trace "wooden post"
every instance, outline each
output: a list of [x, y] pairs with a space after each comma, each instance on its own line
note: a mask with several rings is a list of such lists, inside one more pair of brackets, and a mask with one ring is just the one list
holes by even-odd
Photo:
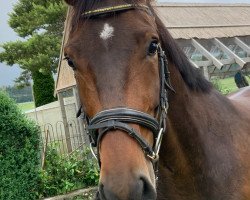
[[[88, 147], [89, 145], [89, 140], [84, 127], [83, 124], [83, 120], [79, 118], [78, 117], [78, 121], [80, 129], [80, 133], [84, 135], [84, 141], [83, 141]], [[73, 87], [73, 93], [75, 98], [76, 106], [76, 113], [81, 106], [80, 100], [78, 92], [78, 89], [75, 87]]]
[[210, 80], [210, 75], [208, 71], [208, 67], [203, 67], [203, 71], [204, 77], [208, 80]]
[[46, 153], [47, 149], [48, 141], [49, 130], [46, 130], [45, 140], [45, 144], [43, 149], [42, 162], [42, 169], [44, 169], [45, 163]]
[[68, 153], [72, 152], [72, 148], [70, 135], [68, 122], [67, 120], [66, 111], [65, 109], [63, 97], [61, 93], [59, 91], [58, 96], [58, 97], [60, 105], [61, 113], [64, 126], [66, 141], [66, 142]]

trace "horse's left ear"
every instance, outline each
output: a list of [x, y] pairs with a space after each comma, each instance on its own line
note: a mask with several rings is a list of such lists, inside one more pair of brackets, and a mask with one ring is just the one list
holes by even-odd
[[77, 0], [65, 0], [65, 2], [69, 5], [73, 6], [79, 1]]

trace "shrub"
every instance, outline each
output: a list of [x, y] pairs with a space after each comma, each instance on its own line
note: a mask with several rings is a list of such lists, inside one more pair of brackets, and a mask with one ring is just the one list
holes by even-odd
[[83, 151], [77, 151], [73, 152], [70, 156], [64, 155], [60, 155], [57, 151], [56, 145], [52, 145], [47, 148], [46, 157], [45, 168], [41, 172], [41, 176], [42, 182], [39, 187], [41, 187], [39, 191], [40, 195], [40, 198], [45, 197], [49, 197], [61, 194], [64, 194], [70, 191], [96, 185], [98, 184], [99, 176], [98, 167], [96, 161], [90, 156], [90, 152], [87, 148]]
[[0, 199], [16, 199], [20, 200], [24, 199], [26, 200], [33, 199], [31, 200], [37, 199], [38, 192], [37, 194], [39, 179], [39, 166], [40, 162], [39, 153], [39, 130], [37, 126], [32, 122], [27, 119], [21, 112], [13, 101], [2, 92], [0, 90]]
[[56, 100], [57, 99], [53, 96], [54, 92], [54, 80], [52, 74], [53, 73], [42, 73], [38, 71], [34, 71], [33, 73], [32, 71], [32, 76], [34, 83], [33, 87], [34, 97], [36, 107], [38, 107], [52, 102]]

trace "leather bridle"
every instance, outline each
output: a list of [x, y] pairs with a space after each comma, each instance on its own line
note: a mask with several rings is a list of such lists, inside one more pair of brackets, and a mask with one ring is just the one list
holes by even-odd
[[[141, 147], [146, 157], [152, 161], [157, 179], [157, 165], [159, 157], [159, 152], [161, 144], [163, 134], [166, 130], [166, 121], [168, 106], [168, 90], [174, 91], [171, 85], [170, 80], [170, 74], [168, 68], [168, 64], [166, 56], [160, 45], [159, 44], [157, 50], [159, 66], [160, 88], [160, 92], [159, 96], [160, 100], [156, 117], [152, 117], [152, 116], [148, 114], [131, 108], [123, 107], [114, 108], [102, 111], [98, 113], [91, 119], [80, 109], [77, 114], [77, 118], [81, 115], [85, 121], [87, 134], [89, 135], [91, 151], [101, 165], [99, 154], [99, 148], [101, 141], [102, 137], [106, 134], [111, 130], [120, 130], [127, 134], [137, 141], [137, 142]], [[111, 13], [115, 13], [135, 9], [141, 9], [146, 11], [151, 14], [149, 7], [142, 5], [124, 4], [126, 5], [121, 5], [107, 8], [103, 8], [96, 10], [86, 12], [81, 15], [88, 18], [95, 17], [101, 15]], [[126, 123], [137, 124], [150, 130], [154, 137], [154, 143], [152, 148], [143, 137], [134, 129]], [[93, 148], [96, 148], [96, 154], [93, 149]]]

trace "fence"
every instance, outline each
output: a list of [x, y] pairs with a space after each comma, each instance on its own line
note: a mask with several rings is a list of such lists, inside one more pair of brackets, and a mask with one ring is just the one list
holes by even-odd
[[63, 99], [66, 117], [67, 118], [63, 119], [61, 111], [60, 103], [58, 101], [36, 108], [25, 113], [30, 118], [36, 121], [39, 126], [40, 126], [42, 134], [41, 133], [41, 138], [44, 145], [56, 144], [58, 151], [63, 154], [70, 153], [75, 150], [82, 147], [84, 145], [85, 141], [86, 134], [84, 132], [83, 126], [79, 126], [82, 121], [76, 118], [76, 112], [77, 108], [76, 103], [73, 97], [67, 97]]
[[[41, 126], [41, 132], [42, 132], [41, 136], [42, 142], [44, 146], [46, 145], [55, 144], [58, 150], [61, 154], [65, 154], [70, 153], [78, 149], [82, 149], [83, 145], [85, 144], [84, 137], [84, 132], [81, 132], [77, 120], [69, 120], [66, 125], [61, 121], [57, 121], [55, 124], [47, 123]], [[69, 133], [69, 135], [65, 134], [65, 127], [68, 127]]]

